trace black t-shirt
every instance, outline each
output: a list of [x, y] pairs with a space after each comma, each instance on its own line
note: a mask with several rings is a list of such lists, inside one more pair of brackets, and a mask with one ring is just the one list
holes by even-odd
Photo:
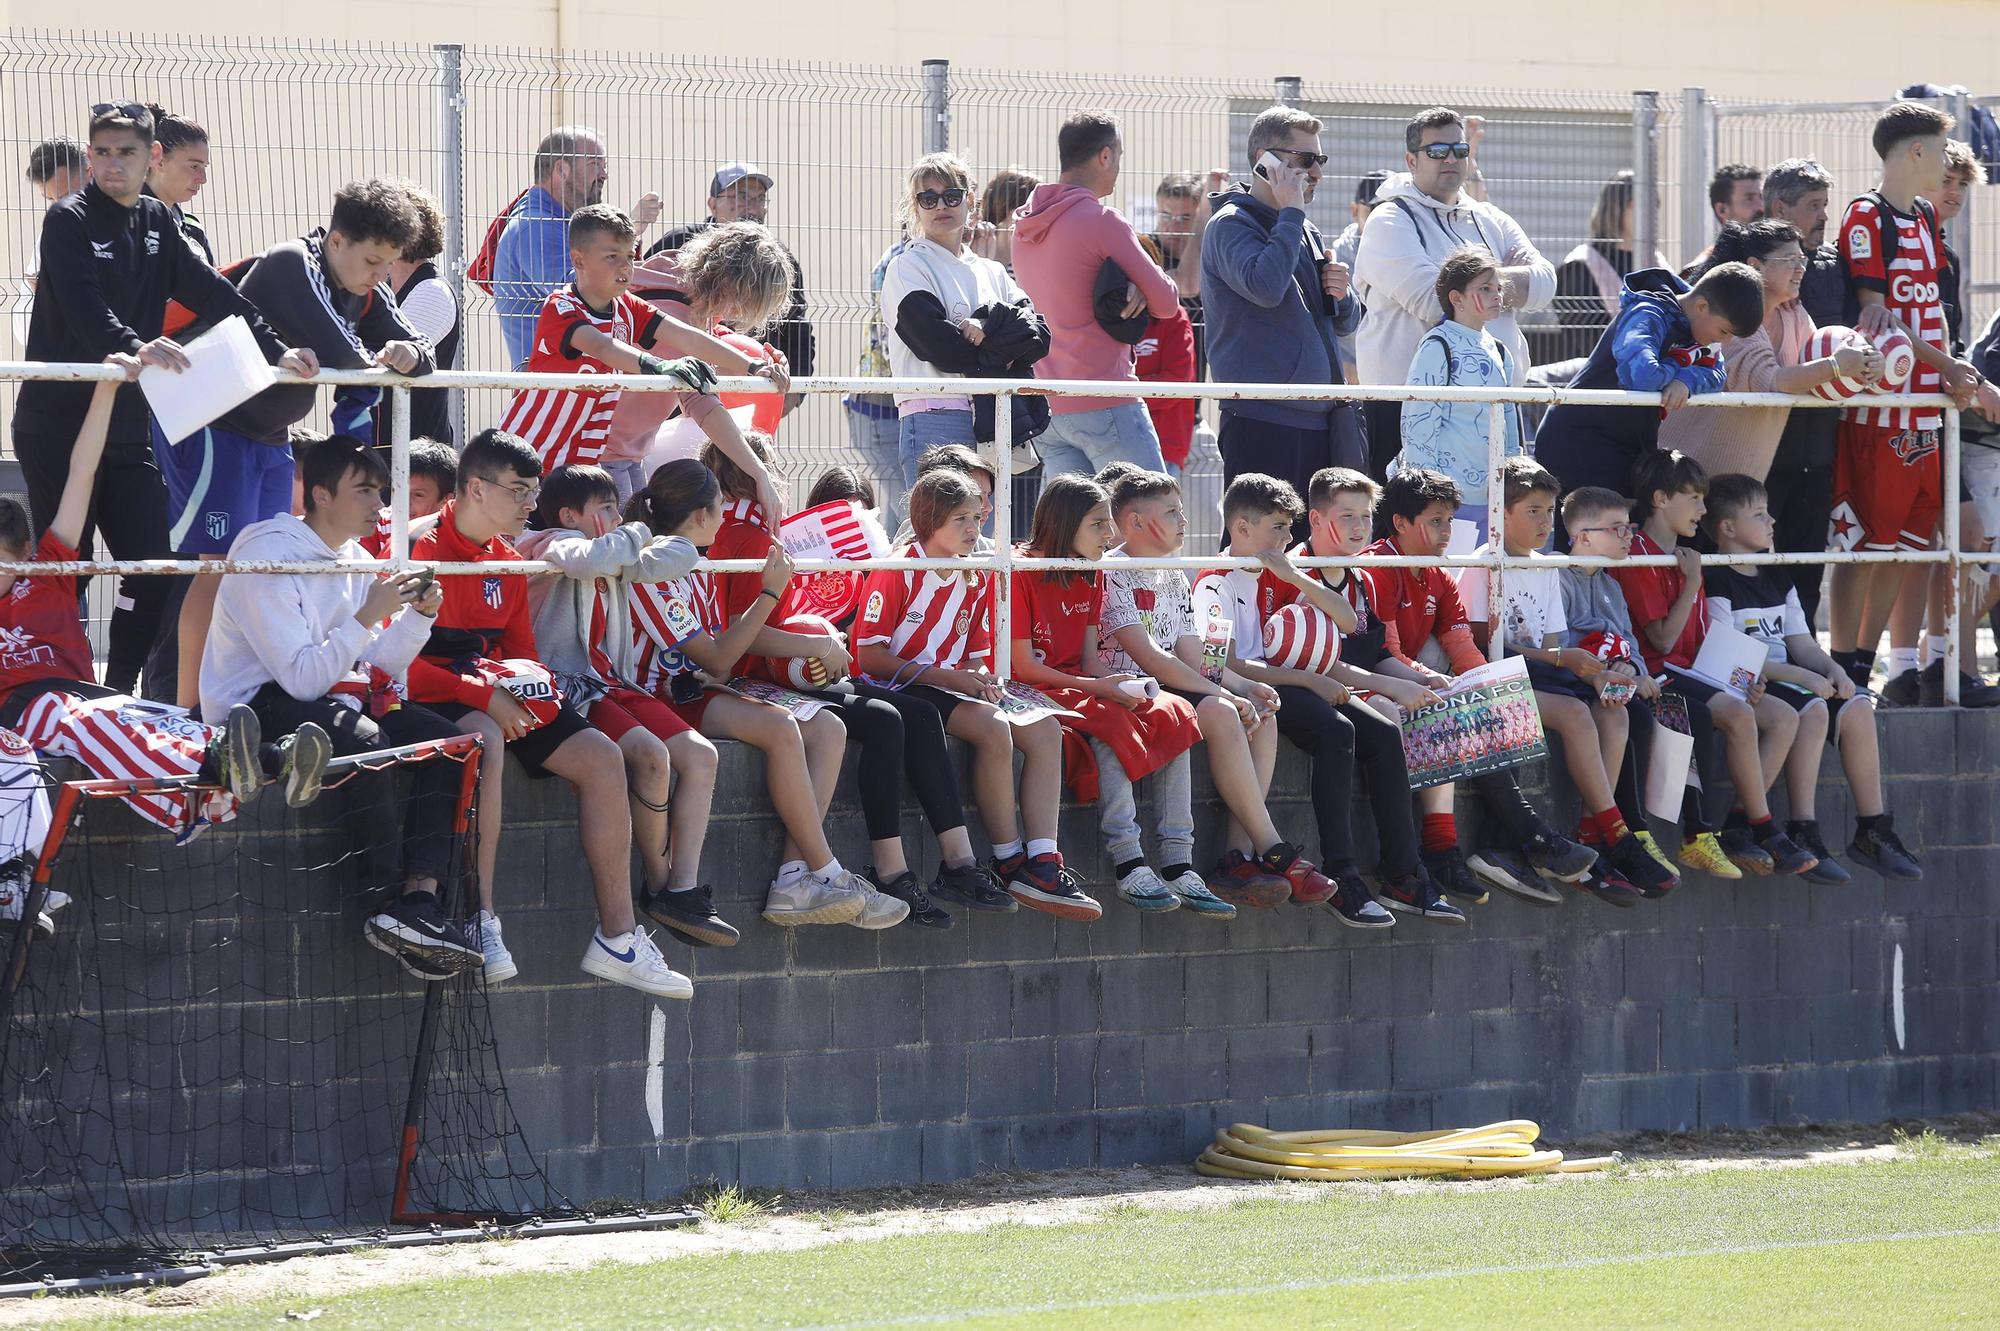
[[1789, 635], [1811, 633], [1798, 596], [1797, 585], [1779, 566], [1736, 567], [1728, 565], [1712, 565], [1703, 569], [1704, 593], [1711, 603], [1712, 622], [1728, 622], [1736, 629], [1768, 644], [1773, 662], [1786, 663], [1790, 658], [1784, 641]]

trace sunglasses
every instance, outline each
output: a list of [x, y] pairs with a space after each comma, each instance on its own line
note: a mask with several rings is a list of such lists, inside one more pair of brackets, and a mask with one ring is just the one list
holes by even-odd
[[144, 104], [132, 103], [113, 103], [108, 102], [95, 104], [91, 108], [92, 118], [100, 117], [115, 112], [128, 118], [139, 119], [150, 115]]
[[1454, 143], [1436, 143], [1424, 145], [1421, 150], [1424, 155], [1434, 161], [1442, 161], [1448, 158], [1467, 159], [1471, 155], [1472, 149], [1469, 143], [1462, 141]]
[[1274, 147], [1268, 151], [1290, 155], [1299, 169], [1306, 170], [1325, 166], [1330, 160], [1329, 155], [1294, 149]]
[[941, 192], [927, 189], [915, 194], [915, 200], [920, 209], [927, 211], [935, 210], [941, 205], [948, 207], [958, 207], [966, 200], [967, 190], [960, 188], [951, 188]]

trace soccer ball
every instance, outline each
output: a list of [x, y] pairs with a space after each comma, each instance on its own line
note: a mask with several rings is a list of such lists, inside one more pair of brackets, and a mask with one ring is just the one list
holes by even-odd
[[1877, 393], [1895, 393], [1905, 391], [1907, 383], [1916, 363], [1916, 356], [1908, 335], [1899, 327], [1893, 327], [1871, 341], [1883, 357], [1884, 366], [1881, 378], [1869, 391]]
[[1263, 634], [1266, 659], [1271, 666], [1322, 674], [1339, 658], [1339, 633], [1332, 621], [1319, 609], [1304, 602], [1295, 602], [1278, 610], [1265, 624]]
[[[1818, 328], [1805, 344], [1801, 354], [1803, 363], [1830, 358], [1844, 346], [1864, 341], [1852, 328], [1836, 325], [1826, 325]], [[1813, 388], [1813, 394], [1825, 400], [1838, 401], [1850, 399], [1866, 391], [1866, 386], [1860, 380], [1836, 374], [1834, 378]]]
[[[777, 682], [791, 688], [805, 690], [822, 689], [833, 681], [820, 659], [809, 657], [773, 658], [771, 663]], [[770, 626], [783, 631], [805, 634], [840, 636], [836, 627], [823, 616], [798, 613]]]

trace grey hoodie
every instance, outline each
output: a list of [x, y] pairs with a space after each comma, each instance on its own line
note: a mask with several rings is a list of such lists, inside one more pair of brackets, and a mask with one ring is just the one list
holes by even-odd
[[[562, 573], [537, 575], [530, 582], [530, 604], [536, 643], [542, 661], [557, 677], [568, 703], [583, 712], [614, 684], [635, 688], [635, 650], [630, 624], [630, 583], [670, 581], [691, 572], [700, 554], [683, 536], [654, 537], [644, 523], [629, 522], [594, 540], [570, 529], [534, 529], [514, 543], [524, 558], [545, 560], [561, 569]], [[590, 657], [592, 620], [601, 581], [605, 597], [605, 641], [599, 645], [611, 664], [613, 679], [604, 679], [592, 667]]]

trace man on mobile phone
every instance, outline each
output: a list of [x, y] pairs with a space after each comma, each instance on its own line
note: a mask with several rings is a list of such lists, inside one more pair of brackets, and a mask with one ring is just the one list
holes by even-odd
[[[234, 559], [345, 562], [355, 567], [349, 574], [230, 574], [222, 577], [200, 670], [202, 715], [226, 716], [233, 705], [247, 702], [271, 733], [288, 732], [309, 720], [323, 727], [339, 756], [457, 737], [460, 728], [427, 708], [406, 701], [398, 681], [431, 635], [444, 595], [428, 572], [378, 573], [358, 541], [372, 533], [388, 487], [389, 470], [378, 451], [352, 436], [336, 435], [311, 445], [300, 460], [305, 515], [283, 514], [245, 527], [229, 552]], [[431, 980], [480, 964], [481, 954], [461, 927], [446, 920], [437, 889], [448, 868], [461, 766], [434, 760], [416, 764], [403, 828], [404, 890], [366, 923], [369, 942], [398, 956], [410, 973]]]
[[[1328, 160], [1320, 145], [1320, 121], [1294, 108], [1276, 105], [1256, 116], [1246, 144], [1251, 179], [1211, 196], [1213, 209], [1201, 255], [1211, 370], [1217, 382], [1256, 382], [1319, 386], [1343, 383], [1337, 338], [1353, 331], [1360, 317], [1347, 266], [1334, 260], [1320, 231], [1305, 217]], [[1218, 438], [1227, 483], [1249, 471], [1275, 476], [1304, 494], [1315, 472], [1330, 466], [1365, 468], [1366, 448], [1354, 405], [1329, 401], [1224, 401]]]
[[[1393, 385], [1406, 384], [1418, 342], [1439, 320], [1436, 278], [1444, 259], [1461, 246], [1478, 246], [1490, 252], [1501, 268], [1505, 312], [1484, 329], [1506, 348], [1516, 386], [1523, 382], [1532, 357], [1515, 315], [1549, 307], [1556, 291], [1555, 265], [1543, 256], [1512, 217], [1477, 196], [1478, 171], [1467, 117], [1449, 108], [1433, 107], [1411, 119], [1405, 127], [1406, 171], [1394, 175], [1376, 192], [1376, 205], [1360, 238], [1355, 260], [1355, 289], [1366, 307], [1356, 339], [1360, 384]], [[1382, 482], [1387, 464], [1401, 449], [1400, 401], [1369, 403], [1365, 409], [1373, 477]]]

